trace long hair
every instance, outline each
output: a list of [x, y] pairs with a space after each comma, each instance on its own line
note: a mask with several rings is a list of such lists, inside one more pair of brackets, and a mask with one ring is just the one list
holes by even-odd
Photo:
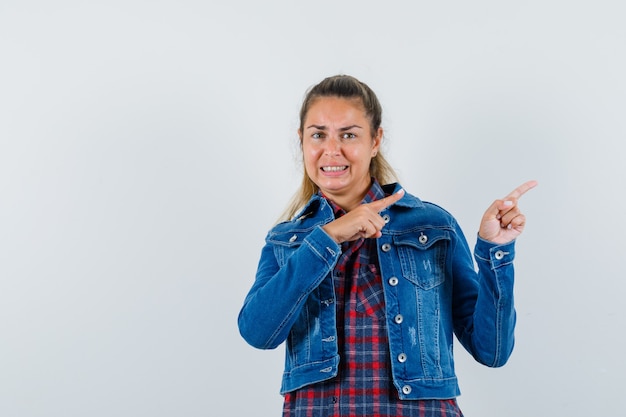
[[[300, 132], [304, 131], [304, 123], [309, 110], [316, 99], [323, 97], [335, 97], [359, 100], [363, 106], [370, 123], [370, 127], [372, 135], [376, 134], [382, 122], [382, 108], [378, 99], [373, 91], [368, 85], [349, 75], [337, 75], [326, 78], [308, 90], [303, 101], [299, 115], [300, 123]], [[289, 220], [302, 208], [319, 189], [317, 185], [310, 179], [305, 170], [303, 170], [303, 176], [300, 188], [295, 194], [279, 220]], [[370, 165], [370, 176], [376, 179], [380, 184], [386, 184], [397, 181], [397, 175], [382, 153], [382, 148], [372, 159]], [[300, 139], [300, 148], [302, 151], [302, 139]]]

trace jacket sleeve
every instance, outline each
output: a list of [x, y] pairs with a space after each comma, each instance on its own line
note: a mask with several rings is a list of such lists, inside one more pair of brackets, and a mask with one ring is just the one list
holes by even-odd
[[516, 320], [513, 295], [514, 273], [513, 261], [515, 256], [514, 247], [515, 241], [500, 246], [477, 237], [474, 255], [478, 271], [475, 267], [466, 241], [459, 229], [460, 240], [457, 244], [453, 258], [454, 289], [453, 290], [454, 326], [457, 337], [466, 350], [480, 363], [490, 367], [501, 367], [508, 361], [514, 347], [514, 331]]
[[273, 349], [285, 341], [290, 331], [309, 295], [333, 269], [340, 255], [341, 247], [324, 232], [321, 226], [316, 226], [302, 243], [285, 261], [281, 268], [277, 260], [273, 244], [268, 237], [262, 251], [254, 283], [247, 296], [238, 317], [239, 334], [251, 345], [260, 349]]

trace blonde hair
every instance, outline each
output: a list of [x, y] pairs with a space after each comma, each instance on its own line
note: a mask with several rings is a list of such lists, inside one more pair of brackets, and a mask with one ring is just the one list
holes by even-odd
[[[308, 111], [315, 100], [321, 97], [335, 97], [359, 100], [363, 106], [367, 117], [369, 118], [372, 135], [376, 134], [382, 122], [382, 108], [373, 90], [364, 83], [349, 75], [336, 75], [325, 79], [307, 91], [299, 114], [300, 122], [300, 131], [303, 131], [303, 127]], [[297, 212], [302, 208], [319, 189], [303, 168], [303, 176], [300, 187], [293, 197], [279, 220], [283, 221], [292, 219]], [[370, 175], [383, 185], [397, 181], [397, 175], [382, 153], [380, 148], [378, 152], [372, 159], [370, 165]]]

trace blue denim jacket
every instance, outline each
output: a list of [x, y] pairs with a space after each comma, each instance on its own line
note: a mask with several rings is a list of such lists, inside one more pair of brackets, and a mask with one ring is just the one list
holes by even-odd
[[[468, 244], [456, 220], [444, 209], [406, 193], [401, 200], [380, 213], [387, 223], [377, 241], [378, 254], [384, 289], [385, 307], [394, 383], [401, 399], [443, 399], [455, 397], [460, 394], [453, 363], [453, 333], [478, 362], [491, 367], [503, 366], [512, 352], [514, 341], [515, 312], [513, 302], [513, 276], [514, 242], [497, 246], [478, 237], [474, 253], [478, 268], [477, 272]], [[323, 231], [322, 226], [334, 219], [332, 209], [323, 197], [315, 195], [294, 220], [278, 224], [269, 231], [261, 256], [255, 281], [245, 300], [238, 319], [240, 333], [249, 344], [260, 349], [274, 349], [286, 340], [286, 356], [281, 393], [292, 391], [306, 385], [334, 377], [337, 373], [339, 358], [337, 339], [333, 271], [340, 255], [340, 246]], [[383, 187], [387, 194], [400, 190], [398, 183]]]

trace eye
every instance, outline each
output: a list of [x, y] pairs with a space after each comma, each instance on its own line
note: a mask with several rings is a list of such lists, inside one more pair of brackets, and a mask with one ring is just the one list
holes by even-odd
[[321, 132], [316, 132], [311, 135], [311, 137], [314, 139], [320, 139], [324, 137], [323, 133]]
[[348, 132], [344, 133], [342, 135], [343, 140], [344, 139], [352, 139], [356, 137], [357, 136], [353, 133]]

